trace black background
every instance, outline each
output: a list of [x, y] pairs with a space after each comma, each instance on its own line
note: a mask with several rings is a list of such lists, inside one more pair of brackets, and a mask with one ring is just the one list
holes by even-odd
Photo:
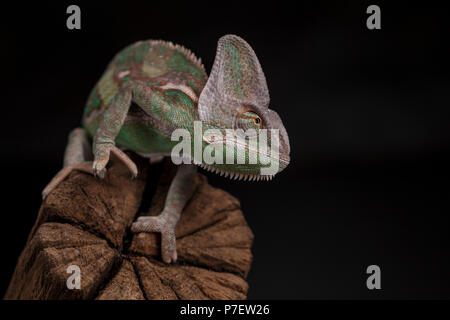
[[[212, 184], [225, 189], [240, 199], [248, 222], [256, 236], [253, 249], [254, 261], [249, 277], [249, 298], [329, 299], [338, 298], [450, 298], [449, 171], [450, 155], [448, 51], [443, 48], [448, 39], [446, 10], [439, 3], [415, 4], [409, 2], [381, 3], [382, 30], [366, 29], [366, 8], [371, 2], [339, 1], [254, 2], [199, 2], [185, 1], [183, 5], [170, 1], [84, 3], [78, 1], [53, 3], [40, 1], [31, 5], [20, 3], [2, 9], [1, 47], [2, 75], [1, 114], [2, 210], [0, 295], [4, 294], [17, 259], [35, 219], [40, 205], [40, 192], [61, 166], [68, 131], [79, 125], [84, 104], [91, 89], [114, 54], [130, 43], [145, 39], [166, 39], [192, 49], [203, 61], [209, 73], [213, 61], [218, 37], [232, 32], [246, 39], [256, 52], [266, 75], [271, 96], [271, 108], [279, 113], [289, 133], [291, 146], [291, 165], [270, 183], [236, 182], [208, 174]], [[372, 264], [380, 265], [382, 274], [382, 290], [369, 291], [366, 287], [366, 267]], [[82, 13], [82, 30], [66, 29], [66, 7], [74, 3], [80, 5]]]

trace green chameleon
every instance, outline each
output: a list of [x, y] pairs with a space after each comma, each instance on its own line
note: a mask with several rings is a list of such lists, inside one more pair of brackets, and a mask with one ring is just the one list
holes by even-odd
[[[85, 106], [82, 122], [83, 128], [76, 128], [70, 133], [64, 157], [64, 165], [43, 191], [43, 199], [73, 170], [83, 171], [103, 178], [106, 172], [106, 166], [112, 153], [126, 165], [134, 176], [138, 174], [136, 164], [121, 150], [130, 150], [152, 160], [170, 155], [177, 141], [172, 141], [171, 136], [175, 129], [184, 129], [194, 134], [194, 121], [202, 121], [203, 128], [216, 130], [237, 129], [248, 130], [279, 129], [278, 171], [283, 170], [289, 163], [290, 148], [287, 133], [278, 114], [268, 108], [270, 98], [264, 74], [254, 51], [243, 39], [234, 35], [226, 35], [219, 39], [216, 56], [209, 79], [200, 60], [184, 47], [160, 40], [141, 41], [127, 47], [116, 55], [92, 91]], [[175, 234], [174, 230], [184, 206], [193, 194], [193, 180], [196, 174], [196, 165], [187, 163], [181, 163], [169, 189], [164, 208], [159, 216], [141, 216], [131, 226], [132, 232], [161, 232], [162, 260], [167, 263], [175, 262], [177, 258]], [[197, 163], [203, 168], [236, 179], [269, 180], [273, 175], [262, 175], [260, 169], [266, 165], [259, 161], [255, 164], [215, 164]], [[251, 149], [248, 145], [235, 144], [234, 148], [244, 152], [246, 160], [253, 153], [261, 154], [259, 150]], [[211, 144], [211, 140], [202, 139], [201, 149]], [[229, 141], [224, 138], [224, 148]]]

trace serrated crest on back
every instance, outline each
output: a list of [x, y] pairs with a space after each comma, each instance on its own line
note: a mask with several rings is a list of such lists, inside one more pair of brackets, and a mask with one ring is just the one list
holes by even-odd
[[201, 61], [201, 58], [199, 58], [190, 50], [181, 45], [172, 43], [172, 42], [164, 40], [150, 40], [151, 45], [162, 45], [167, 47], [171, 49], [174, 49], [180, 51], [185, 54], [187, 58], [188, 58], [199, 68], [200, 68], [206, 73], [204, 66]]
[[199, 99], [198, 109], [201, 120], [214, 124], [219, 122], [224, 125], [223, 120], [219, 119], [233, 114], [240, 105], [250, 105], [262, 114], [266, 113], [270, 99], [266, 81], [264, 74], [256, 54], [247, 42], [241, 38], [235, 35], [226, 35], [219, 39], [216, 55], [211, 73]]

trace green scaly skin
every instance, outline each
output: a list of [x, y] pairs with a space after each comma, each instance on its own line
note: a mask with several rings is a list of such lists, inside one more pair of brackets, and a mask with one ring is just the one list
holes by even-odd
[[[196, 117], [196, 101], [180, 90], [174, 89], [164, 89], [168, 82], [172, 87], [182, 86], [187, 92], [191, 91], [198, 97], [206, 82], [207, 76], [203, 66], [185, 49], [166, 42], [150, 40], [136, 43], [122, 50], [111, 62], [103, 75], [90, 94], [84, 112], [82, 123], [91, 137], [95, 136], [105, 115], [110, 118], [104, 125], [105, 130], [115, 132], [119, 130], [114, 142], [118, 147], [145, 154], [160, 153], [170, 153], [174, 143], [170, 139], [171, 132], [177, 128], [191, 129], [193, 121]], [[107, 112], [115, 100], [116, 96], [124, 86], [134, 88], [138, 93], [133, 96], [133, 102], [140, 106], [132, 105], [122, 123], [116, 121], [123, 117], [123, 113]]]
[[[116, 55], [90, 94], [84, 112], [82, 122], [84, 129], [76, 129], [71, 134], [65, 156], [64, 167], [49, 184], [43, 193], [44, 197], [73, 169], [89, 172], [102, 177], [112, 152], [127, 165], [134, 176], [138, 173], [135, 165], [121, 150], [128, 149], [149, 158], [162, 155], [168, 156], [178, 141], [171, 141], [171, 134], [175, 129], [184, 128], [194, 135], [194, 121], [201, 120], [204, 129], [217, 129], [224, 133], [226, 129], [256, 129], [280, 129], [279, 171], [283, 170], [289, 163], [289, 142], [286, 131], [278, 115], [268, 108], [269, 98], [266, 81], [257, 57], [250, 46], [242, 39], [231, 34], [220, 38], [214, 63], [209, 79], [201, 62], [189, 50], [168, 42], [151, 40], [138, 42], [125, 48]], [[169, 190], [163, 211], [156, 217], [140, 217], [132, 226], [132, 232], [160, 232], [162, 236], [162, 259], [168, 263], [176, 261], [175, 226], [185, 205], [193, 193], [193, 182], [196, 172], [195, 165], [181, 164]], [[271, 179], [272, 175], [262, 176], [260, 168], [266, 167], [258, 159], [258, 164], [228, 164], [199, 164], [204, 168], [236, 179]], [[243, 151], [247, 160], [256, 151], [245, 146], [234, 146], [235, 152]], [[85, 149], [88, 139], [93, 141], [91, 157]], [[202, 143], [202, 150], [212, 142], [205, 140]], [[225, 139], [223, 152], [230, 141]], [[94, 162], [85, 162], [92, 158]]]

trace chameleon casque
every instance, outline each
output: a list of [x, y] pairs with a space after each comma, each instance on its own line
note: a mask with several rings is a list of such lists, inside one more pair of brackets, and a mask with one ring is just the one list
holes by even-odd
[[[194, 121], [202, 121], [203, 128], [228, 129], [279, 129], [279, 172], [289, 164], [290, 147], [287, 133], [278, 114], [268, 108], [269, 96], [266, 80], [259, 62], [252, 48], [240, 36], [226, 35], [219, 39], [216, 56], [209, 78], [200, 60], [184, 47], [160, 40], [140, 41], [125, 48], [115, 56], [90, 94], [82, 117], [82, 128], [76, 128], [70, 133], [64, 157], [64, 165], [43, 191], [44, 199], [73, 169], [104, 177], [111, 152], [129, 168], [133, 176], [137, 176], [137, 167], [122, 150], [130, 150], [150, 159], [170, 155], [172, 149], [177, 142], [171, 141], [171, 133], [178, 128], [183, 128], [193, 133]], [[131, 226], [132, 232], [161, 232], [162, 260], [168, 264], [177, 260], [175, 233], [175, 227], [182, 211], [193, 192], [193, 180], [196, 174], [196, 165], [183, 163], [178, 166], [177, 172], [170, 186], [163, 211], [157, 216], [141, 216]], [[198, 164], [203, 168], [235, 179], [268, 180], [273, 176], [260, 174], [262, 165], [260, 161], [256, 164]], [[249, 154], [248, 146], [235, 146], [243, 149], [247, 159]], [[202, 149], [210, 143], [203, 138]]]

